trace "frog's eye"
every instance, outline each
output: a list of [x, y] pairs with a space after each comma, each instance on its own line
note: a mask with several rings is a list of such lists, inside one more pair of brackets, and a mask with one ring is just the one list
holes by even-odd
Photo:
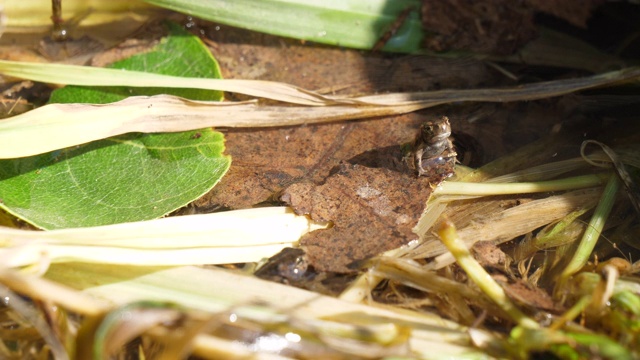
[[435, 129], [435, 126], [432, 124], [427, 124], [423, 125], [423, 132], [426, 133], [433, 133]]

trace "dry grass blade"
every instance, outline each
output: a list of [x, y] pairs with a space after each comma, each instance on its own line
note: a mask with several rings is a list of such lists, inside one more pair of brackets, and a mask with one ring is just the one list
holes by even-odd
[[0, 158], [25, 157], [130, 132], [176, 132], [208, 127], [251, 127], [284, 126], [364, 118], [405, 113], [450, 102], [471, 101], [505, 102], [545, 98], [633, 79], [640, 76], [640, 68], [633, 68], [582, 78], [537, 83], [502, 89], [445, 90], [430, 92], [389, 94], [350, 98], [327, 97], [289, 84], [261, 81], [184, 78], [130, 71], [55, 64], [38, 64], [0, 61], [0, 74], [38, 81], [79, 85], [110, 86], [202, 88], [234, 92], [302, 105], [306, 107], [263, 106], [249, 103], [218, 103], [191, 101], [168, 96], [134, 97], [112, 104], [104, 105], [52, 104], [12, 118], [0, 123], [0, 141], [3, 145]]
[[197, 78], [190, 78], [155, 74], [145, 72], [72, 65], [19, 62], [0, 60], [0, 73], [8, 76], [49, 83], [86, 86], [120, 86], [143, 87], [188, 88], [215, 90], [232, 92], [296, 104], [319, 106], [339, 102], [328, 97], [292, 85], [276, 82], [253, 80], [232, 80]]
[[130, 132], [177, 132], [212, 127], [258, 127], [285, 126], [353, 119], [404, 113], [420, 109], [419, 105], [383, 106], [347, 106], [335, 105], [322, 107], [270, 106], [260, 106], [254, 103], [204, 102], [188, 100], [166, 95], [159, 95], [150, 97], [131, 97], [116, 103], [104, 105], [62, 104], [51, 104], [0, 122], [0, 158], [10, 158], [30, 156]]
[[[452, 208], [447, 211], [453, 222], [459, 224], [458, 236], [470, 247], [477, 241], [490, 241], [497, 244], [507, 241], [532, 231], [540, 227], [565, 217], [577, 208], [589, 208], [595, 206], [601, 191], [597, 189], [579, 190], [531, 201], [505, 210], [502, 206], [502, 201], [488, 202], [475, 202], [463, 208]], [[445, 248], [432, 233], [424, 234], [425, 243], [414, 250], [409, 256], [415, 258], [432, 257], [442, 255], [428, 265], [432, 268], [438, 269], [450, 264], [455, 261], [451, 254], [447, 253]], [[487, 214], [481, 217], [472, 214]]]
[[99, 314], [108, 309], [110, 305], [108, 301], [104, 300], [99, 300], [88, 295], [80, 293], [69, 287], [55, 283], [45, 279], [18, 273], [18, 272], [4, 268], [0, 269], [0, 282], [10, 288], [14, 291], [32, 298], [45, 298], [49, 301], [64, 307], [66, 309], [87, 315], [94, 316]]
[[56, 230], [45, 232], [29, 231], [0, 227], [0, 237], [4, 240], [0, 252], [0, 262], [5, 267], [42, 266], [42, 262], [63, 262], [76, 261], [118, 264], [153, 265], [174, 265], [255, 262], [275, 254], [285, 247], [294, 245], [303, 234], [326, 226], [313, 222], [304, 216], [295, 215], [290, 209], [283, 207], [271, 207], [197, 215], [165, 218], [149, 221], [74, 229]]
[[[265, 331], [289, 331], [295, 333], [301, 328], [309, 335], [317, 334], [331, 348], [349, 352], [349, 346], [342, 348], [357, 339], [367, 345], [389, 347], [399, 354], [404, 352], [402, 344], [408, 345], [412, 352], [420, 356], [428, 356], [433, 351], [455, 357], [465, 353], [481, 353], [473, 348], [465, 327], [430, 314], [350, 303], [315, 293], [214, 268], [210, 269], [187, 267], [147, 271], [133, 270], [129, 267], [113, 267], [84, 264], [70, 264], [63, 267], [54, 265], [46, 276], [54, 281], [71, 285], [82, 290], [82, 294], [109, 301], [116, 305], [148, 300], [178, 304], [183, 307], [215, 314], [228, 314], [220, 317], [228, 319], [231, 314], [240, 323], [247, 320]], [[257, 343], [247, 342], [235, 343], [242, 347], [268, 351]], [[196, 354], [214, 353], [203, 348], [195, 348]], [[205, 346], [207, 341], [196, 341], [196, 346]], [[278, 323], [285, 327], [278, 330]], [[413, 329], [408, 334], [405, 329]], [[201, 284], [213, 284], [208, 287]], [[357, 349], [362, 350], [362, 344]]]
[[582, 90], [632, 80], [640, 76], [640, 68], [634, 67], [587, 77], [527, 84], [512, 88], [489, 89], [441, 90], [440, 91], [375, 95], [352, 98], [323, 96], [315, 92], [284, 83], [257, 80], [185, 78], [134, 71], [58, 64], [48, 64], [6, 61], [0, 60], [0, 73], [13, 77], [36, 81], [60, 84], [91, 86], [171, 87], [172, 88], [193, 88], [226, 91], [301, 105], [318, 106], [337, 104], [368, 105], [420, 104], [425, 107], [458, 101], [510, 102], [515, 101], [532, 100], [557, 96]]
[[[553, 136], [523, 147], [511, 154], [486, 165], [462, 177], [457, 181], [446, 182], [436, 189], [435, 194], [429, 201], [414, 231], [423, 238], [436, 239], [427, 234], [450, 204], [455, 204], [455, 208], [447, 212], [450, 217], [459, 228], [467, 227], [469, 219], [481, 219], [479, 226], [486, 223], [485, 217], [480, 218], [478, 214], [488, 214], [492, 211], [498, 212], [504, 210], [499, 208], [505, 199], [504, 194], [513, 194], [568, 190], [603, 185], [608, 179], [607, 174], [598, 174], [580, 175], [565, 179], [549, 180], [567, 172], [586, 169], [589, 165], [582, 157], [537, 165], [549, 159], [558, 148], [558, 138]], [[634, 147], [621, 147], [621, 160], [625, 163], [633, 165], [638, 164], [637, 153]], [[603, 152], [595, 152], [587, 157], [593, 161], [611, 161]], [[487, 195], [504, 196], [497, 201], [483, 200], [478, 202], [472, 199]], [[522, 169], [527, 163], [535, 166]]]
[[[103, 359], [112, 357], [131, 341], [149, 331], [162, 325], [169, 324], [181, 324], [181, 331], [174, 329], [171, 335], [159, 336], [153, 339], [162, 343], [163, 347], [162, 353], [153, 357], [159, 360], [184, 359], [188, 354], [191, 347], [189, 343], [202, 329], [203, 325], [206, 325], [206, 315], [198, 321], [190, 321], [184, 313], [184, 310], [171, 304], [143, 301], [125, 305], [109, 312], [101, 322], [97, 329], [94, 337], [95, 341], [92, 351], [94, 359]], [[87, 351], [82, 351], [83, 355]]]
[[497, 102], [504, 102], [523, 101], [549, 98], [596, 87], [605, 86], [625, 81], [633, 80], [640, 77], [640, 68], [634, 67], [587, 77], [526, 84], [511, 88], [483, 89], [443, 90], [427, 92], [387, 94], [366, 96], [355, 98], [360, 102], [368, 104], [385, 104], [389, 105], [401, 103], [423, 103], [425, 107], [460, 101]]
[[587, 167], [588, 165], [583, 158], [575, 158], [571, 159], [565, 160], [539, 165], [509, 174], [496, 177], [486, 180], [485, 183], [501, 183], [520, 182], [541, 181], [553, 178], [572, 171]]
[[0, 284], [0, 295], [4, 300], [5, 304], [18, 314], [22, 318], [32, 324], [43, 338], [50, 349], [51, 353], [55, 359], [65, 360], [69, 359], [63, 345], [50, 325], [46, 320], [35, 308], [35, 304], [27, 300], [23, 299], [15, 293], [9, 288], [4, 285]]

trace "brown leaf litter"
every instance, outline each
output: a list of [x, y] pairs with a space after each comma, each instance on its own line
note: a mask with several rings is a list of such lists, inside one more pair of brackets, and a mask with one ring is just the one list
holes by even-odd
[[285, 190], [282, 199], [293, 207], [298, 213], [309, 214], [316, 221], [333, 221], [333, 227], [325, 231], [319, 231], [308, 234], [301, 239], [301, 246], [305, 249], [308, 261], [319, 271], [350, 272], [358, 269], [357, 260], [362, 260], [402, 245], [417, 237], [411, 230], [417, 221], [431, 192], [428, 178], [417, 178], [413, 173], [399, 173], [386, 168], [370, 168], [360, 165], [342, 163], [337, 172], [320, 186], [310, 182], [301, 182], [292, 185]]

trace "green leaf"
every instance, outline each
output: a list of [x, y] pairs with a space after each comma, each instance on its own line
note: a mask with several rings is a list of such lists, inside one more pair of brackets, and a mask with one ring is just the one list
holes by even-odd
[[[184, 31], [177, 25], [169, 23], [171, 33], [169, 37], [163, 39], [160, 44], [150, 52], [133, 56], [127, 59], [111, 64], [110, 68], [141, 71], [165, 75], [202, 78], [221, 78], [219, 66], [209, 51], [198, 38]], [[118, 101], [130, 96], [168, 94], [179, 96], [193, 100], [220, 101], [223, 97], [223, 93], [218, 91], [195, 89], [113, 87], [90, 87], [69, 86], [52, 92], [49, 103], [109, 103]]]
[[419, 14], [421, 2], [417, 0], [329, 0], [323, 1], [307, 0], [145, 0], [149, 3], [181, 12], [204, 19], [251, 30], [327, 44], [362, 49], [371, 49], [374, 45], [392, 26], [402, 12], [411, 9], [410, 15], [389, 40], [383, 49], [387, 51], [402, 52], [414, 52], [419, 50], [423, 37], [423, 32]]
[[[223, 155], [224, 139], [222, 134], [208, 129], [168, 134], [128, 134], [32, 157], [0, 161], [0, 207], [34, 225], [46, 229], [93, 226], [157, 218], [187, 204], [210, 190], [226, 172], [230, 165], [230, 157]], [[169, 24], [171, 34], [151, 51], [113, 64], [111, 67], [187, 77], [220, 77], [219, 67], [207, 49], [198, 38], [187, 33], [177, 25]], [[80, 102], [103, 103], [117, 101], [132, 95], [170, 94], [198, 100], [222, 100], [222, 92], [194, 89], [105, 87], [83, 87], [69, 86], [52, 93], [51, 102]]]

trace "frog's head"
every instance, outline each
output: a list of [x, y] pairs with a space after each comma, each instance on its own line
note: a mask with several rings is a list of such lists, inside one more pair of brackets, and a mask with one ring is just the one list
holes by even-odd
[[451, 134], [451, 128], [449, 120], [446, 116], [444, 116], [438, 120], [425, 122], [421, 125], [420, 132], [421, 139], [424, 143], [433, 144], [446, 140]]

